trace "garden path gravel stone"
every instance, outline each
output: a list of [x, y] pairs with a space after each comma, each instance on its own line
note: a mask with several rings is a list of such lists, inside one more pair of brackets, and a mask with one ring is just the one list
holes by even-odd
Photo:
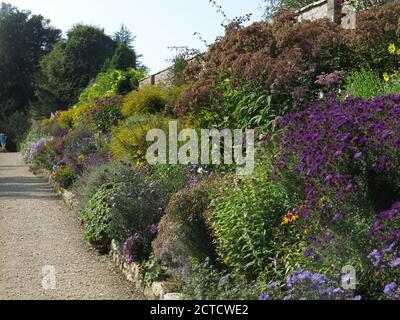
[[[60, 197], [54, 193], [45, 180], [34, 176], [22, 162], [18, 153], [0, 153], [0, 300], [135, 300], [144, 299], [142, 293], [133, 287], [113, 265], [108, 257], [99, 255], [83, 238], [83, 231], [78, 220], [71, 211], [67, 209]], [[55, 284], [53, 275], [55, 269]]]

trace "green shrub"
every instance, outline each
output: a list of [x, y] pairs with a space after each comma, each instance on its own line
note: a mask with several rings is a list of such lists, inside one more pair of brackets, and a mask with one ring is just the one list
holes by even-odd
[[97, 81], [93, 84], [84, 90], [79, 99], [80, 103], [90, 101], [97, 97], [113, 96], [125, 94], [133, 90], [138, 88], [139, 80], [144, 77], [144, 73], [140, 70], [130, 69], [126, 71], [111, 69], [108, 72], [100, 73], [97, 77]]
[[209, 128], [213, 127], [220, 128], [240, 128], [244, 129], [251, 128], [262, 127], [266, 129], [270, 129], [274, 127], [275, 119], [279, 116], [284, 115], [288, 110], [288, 106], [272, 100], [272, 95], [259, 85], [252, 85], [244, 83], [243, 85], [233, 88], [228, 78], [218, 86], [217, 90], [220, 94], [215, 99], [220, 106], [220, 109], [211, 111], [209, 110], [202, 110], [199, 114], [195, 114], [195, 118], [198, 119], [200, 127], [205, 128]]
[[229, 271], [220, 270], [212, 265], [208, 258], [203, 262], [201, 262], [191, 259], [190, 269], [181, 289], [185, 297], [186, 298], [192, 300], [256, 300], [263, 287], [261, 283], [249, 280], [242, 276], [230, 273]]
[[84, 210], [82, 216], [84, 224], [85, 235], [85, 239], [101, 250], [105, 250], [109, 246], [112, 239], [108, 234], [108, 229], [112, 216], [110, 202], [110, 198], [116, 188], [109, 184], [106, 184], [101, 187], [89, 201]]
[[109, 133], [113, 127], [121, 120], [124, 118], [121, 112], [122, 102], [122, 96], [114, 96], [110, 97], [95, 98], [93, 102], [93, 107], [88, 110], [85, 114], [85, 117], [88, 123], [93, 123], [96, 129], [103, 133]]
[[[115, 161], [127, 161], [136, 163], [140, 166], [147, 162], [145, 158], [147, 150], [153, 143], [146, 140], [147, 132], [156, 128], [162, 130], [167, 133], [169, 129], [169, 121], [177, 121], [172, 119], [156, 116], [148, 115], [150, 116], [143, 116], [137, 115], [129, 118], [124, 122], [113, 130], [113, 134], [109, 148]], [[178, 130], [187, 125], [183, 120], [178, 120]]]
[[150, 173], [142, 168], [135, 169], [135, 174], [128, 178], [122, 183], [120, 188], [113, 193], [113, 197], [112, 220], [110, 224], [109, 233], [110, 237], [116, 240], [118, 244], [123, 245], [129, 237], [138, 235], [145, 244], [141, 243], [141, 255], [137, 252], [133, 252], [137, 258], [146, 259], [151, 252], [151, 241], [153, 241], [156, 235], [152, 230], [151, 226], [159, 223], [172, 194], [183, 188], [186, 185], [188, 178], [181, 166], [164, 166], [163, 169], [157, 167], [148, 169]]
[[[102, 165], [78, 181], [75, 187], [78, 196], [78, 214], [83, 207], [82, 217], [85, 224], [85, 236], [91, 243], [100, 248], [106, 249], [111, 239], [116, 240], [122, 252], [130, 255], [129, 251], [134, 248], [135, 261], [143, 261], [151, 254], [151, 241], [156, 237], [155, 226], [159, 221], [172, 194], [183, 188], [186, 184], [188, 177], [181, 166], [172, 166], [156, 167], [151, 169], [135, 168], [125, 164]], [[126, 241], [131, 238], [136, 240]]]
[[148, 85], [137, 91], [133, 91], [126, 96], [122, 110], [123, 114], [128, 117], [139, 114], [152, 114], [157, 113], [163, 111], [167, 108], [168, 104], [168, 91], [165, 87], [157, 85], [154, 86]]
[[20, 150], [20, 144], [23, 142], [24, 138], [30, 127], [30, 120], [28, 115], [22, 112], [16, 111], [3, 118], [0, 113], [0, 127], [2, 132], [7, 134], [7, 150], [13, 152]]
[[58, 162], [57, 158], [56, 147], [59, 141], [56, 139], [52, 139], [41, 145], [36, 152], [32, 160], [32, 165], [33, 165], [35, 169], [45, 169], [49, 171], [51, 171], [54, 165]]
[[110, 164], [104, 164], [94, 168], [90, 171], [86, 173], [77, 180], [74, 186], [74, 191], [78, 196], [78, 200], [76, 208], [77, 215], [81, 215], [87, 204], [93, 197], [102, 185], [109, 184], [111, 185], [120, 183], [129, 180], [132, 175], [134, 175], [134, 171], [132, 167], [125, 164], [120, 164], [112, 163]]
[[400, 94], [400, 78], [395, 77], [385, 82], [380, 75], [376, 72], [369, 69], [365, 69], [361, 71], [356, 71], [349, 74], [345, 77], [345, 82], [346, 86], [345, 95], [350, 96], [357, 97], [365, 99], [372, 99], [378, 96], [382, 96], [388, 94]]
[[149, 258], [140, 266], [141, 270], [144, 275], [144, 282], [147, 287], [150, 287], [154, 282], [158, 282], [166, 280], [166, 267], [158, 260], [156, 258], [152, 253]]
[[[298, 242], [302, 239], [297, 239], [282, 225], [282, 219], [287, 213], [292, 211], [297, 200], [291, 198], [287, 192], [279, 185], [269, 179], [271, 170], [269, 166], [264, 165], [257, 168], [254, 175], [242, 178], [234, 177], [228, 177], [221, 181], [218, 192], [213, 196], [208, 215], [217, 246], [217, 252], [225, 264], [234, 268], [234, 270], [248, 275], [252, 277], [257, 277], [263, 274], [271, 277], [288, 273], [286, 262], [290, 259], [295, 260], [302, 254]], [[277, 256], [281, 255], [282, 248], [286, 250], [286, 261], [277, 261], [272, 263]]]
[[209, 257], [215, 260], [215, 250], [212, 241], [212, 237], [206, 223], [205, 216], [205, 212], [210, 202], [209, 195], [213, 189], [208, 182], [190, 189], [185, 189], [178, 192], [172, 196], [165, 213], [159, 225], [158, 235], [152, 244], [153, 250], [157, 258], [165, 264], [168, 268], [168, 273], [178, 276], [185, 276], [188, 270], [190, 257], [202, 260]]
[[66, 166], [60, 166], [57, 170], [53, 171], [52, 176], [55, 182], [62, 188], [67, 189], [72, 186], [73, 183], [75, 179], [75, 175], [73, 170], [70, 167]]
[[384, 85], [380, 77], [377, 72], [367, 69], [362, 71], [356, 71], [349, 74], [345, 77], [346, 91], [345, 90], [346, 95], [351, 96], [358, 97], [366, 99], [370, 99], [383, 94], [384, 90]]
[[135, 51], [128, 46], [128, 45], [121, 43], [120, 43], [113, 56], [109, 62], [105, 64], [105, 67], [112, 68], [118, 70], [124, 70], [122, 71], [128, 70], [131, 68], [135, 68], [136, 70], [137, 62], [137, 57]]

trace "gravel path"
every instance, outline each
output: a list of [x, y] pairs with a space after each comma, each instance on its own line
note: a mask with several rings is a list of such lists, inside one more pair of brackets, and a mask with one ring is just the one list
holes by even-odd
[[0, 299], [15, 300], [25, 299], [34, 300], [57, 300], [62, 299], [73, 300], [112, 300], [143, 299], [142, 294], [132, 287], [113, 266], [109, 258], [97, 254], [83, 239], [81, 226], [76, 218], [65, 206], [63, 202], [51, 189], [45, 181], [32, 175], [16, 153], [0, 153]]

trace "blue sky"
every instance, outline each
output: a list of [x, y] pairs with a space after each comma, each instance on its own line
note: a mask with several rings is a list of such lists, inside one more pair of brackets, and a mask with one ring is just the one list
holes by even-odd
[[[173, 54], [167, 47], [174, 46], [184, 46], [204, 50], [204, 44], [193, 34], [198, 31], [206, 41], [210, 43], [219, 35], [223, 34], [223, 29], [220, 25], [223, 18], [216, 11], [207, 0], [64, 0], [2, 0], [22, 9], [27, 9], [35, 13], [39, 13], [52, 20], [52, 24], [65, 32], [75, 24], [81, 22], [103, 27], [106, 33], [111, 35], [118, 29], [122, 22], [137, 36], [135, 46], [138, 52], [143, 55], [142, 62], [149, 67], [153, 73], [159, 71], [169, 65], [165, 60], [171, 58]], [[261, 19], [262, 13], [260, 9], [261, 0], [216, 0], [223, 7], [229, 18], [233, 18], [248, 13], [253, 13], [253, 21]]]

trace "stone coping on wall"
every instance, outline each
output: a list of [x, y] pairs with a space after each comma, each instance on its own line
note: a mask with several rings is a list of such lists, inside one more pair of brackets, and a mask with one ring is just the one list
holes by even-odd
[[297, 14], [301, 14], [305, 12], [309, 11], [317, 7], [319, 7], [328, 2], [328, 0], [321, 0], [311, 3], [296, 11]]

